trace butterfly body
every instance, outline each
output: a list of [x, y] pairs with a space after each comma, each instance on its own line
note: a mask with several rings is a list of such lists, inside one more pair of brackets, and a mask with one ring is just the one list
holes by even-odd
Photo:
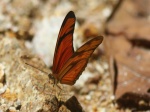
[[76, 17], [72, 11], [70, 11], [66, 16], [62, 24], [58, 37], [54, 55], [52, 72], [53, 72], [51, 77], [53, 77], [55, 81], [55, 83], [59, 83], [60, 82], [61, 84], [74, 85], [76, 81], [82, 73], [87, 65], [88, 61], [90, 57], [94, 51], [101, 43], [103, 39], [103, 37], [101, 36], [99, 36], [87, 42], [78, 49], [76, 50], [78, 51], [74, 52], [73, 43], [73, 36], [75, 24]]

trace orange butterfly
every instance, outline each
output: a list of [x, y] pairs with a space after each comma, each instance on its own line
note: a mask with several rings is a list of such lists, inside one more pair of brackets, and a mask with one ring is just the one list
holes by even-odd
[[63, 22], [60, 30], [59, 33], [55, 50], [53, 62], [52, 75], [54, 78], [56, 83], [60, 82], [61, 84], [74, 85], [76, 81], [82, 73], [87, 65], [89, 59], [92, 54], [97, 47], [102, 43], [103, 37], [101, 36], [99, 36], [87, 42], [83, 45], [75, 52], [74, 53], [73, 42], [73, 35], [74, 31], [75, 23], [76, 18], [73, 11], [70, 11], [66, 16]]

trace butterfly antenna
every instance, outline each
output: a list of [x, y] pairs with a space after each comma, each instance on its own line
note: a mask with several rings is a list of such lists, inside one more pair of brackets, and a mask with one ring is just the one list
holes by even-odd
[[59, 88], [59, 85], [56, 84], [57, 87], [61, 90], [62, 90], [60, 86]]
[[25, 63], [25, 64], [34, 68], [46, 74], [50, 74], [34, 66], [27, 63]]

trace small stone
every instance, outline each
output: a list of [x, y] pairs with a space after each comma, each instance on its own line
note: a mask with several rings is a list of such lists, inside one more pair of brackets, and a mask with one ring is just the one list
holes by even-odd
[[0, 82], [3, 83], [4, 79], [4, 68], [5, 68], [1, 63], [0, 66]]
[[11, 112], [16, 112], [16, 108], [14, 107], [10, 107], [9, 110]]
[[87, 95], [86, 98], [86, 100], [91, 100], [91, 96], [89, 95]]
[[4, 85], [1, 83], [0, 84], [0, 94], [4, 93], [6, 91], [7, 87], [7, 85], [2, 86]]

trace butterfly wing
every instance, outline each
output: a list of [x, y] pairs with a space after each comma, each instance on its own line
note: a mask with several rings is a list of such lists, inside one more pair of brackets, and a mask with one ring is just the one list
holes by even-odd
[[73, 46], [73, 34], [75, 25], [75, 21], [76, 19], [73, 11], [70, 11], [66, 16], [63, 22], [60, 30], [59, 33], [56, 46], [55, 48], [55, 52], [53, 62], [53, 69], [52, 67], [53, 74], [55, 74], [59, 73], [61, 69], [69, 58], [73, 55], [74, 51]]
[[71, 85], [75, 84], [76, 81], [84, 70], [87, 65], [88, 61], [90, 57], [94, 51], [101, 43], [103, 39], [103, 38], [104, 37], [101, 36], [97, 37], [89, 41], [79, 48], [71, 57], [65, 64], [61, 70], [57, 75], [57, 77], [56, 75], [58, 81], [63, 84]]

